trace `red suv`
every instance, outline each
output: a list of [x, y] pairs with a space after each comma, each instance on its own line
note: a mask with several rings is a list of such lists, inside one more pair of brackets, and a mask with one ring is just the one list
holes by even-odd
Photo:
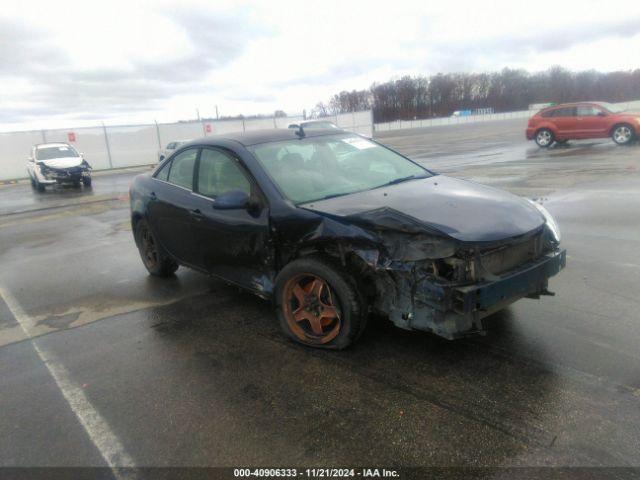
[[569, 140], [574, 139], [604, 138], [611, 137], [616, 144], [623, 145], [628, 144], [634, 140], [640, 132], [640, 116], [625, 113], [617, 107], [611, 104], [603, 102], [586, 102], [582, 103], [563, 104], [543, 109], [530, 119], [526, 130], [526, 136], [528, 140], [535, 140], [539, 147], [545, 148], [551, 146], [554, 142], [565, 143]]

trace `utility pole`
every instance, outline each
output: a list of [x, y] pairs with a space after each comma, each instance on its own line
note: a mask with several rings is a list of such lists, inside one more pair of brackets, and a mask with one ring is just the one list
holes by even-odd
[[215, 105], [216, 116], [216, 120], [220, 119], [219, 118], [218, 111], [218, 107], [219, 106]]
[[199, 110], [200, 109], [196, 108], [197, 120], [200, 121], [200, 115]]

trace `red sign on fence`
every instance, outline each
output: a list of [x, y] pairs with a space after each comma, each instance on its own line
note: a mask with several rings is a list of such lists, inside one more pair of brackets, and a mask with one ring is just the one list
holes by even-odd
[[212, 128], [211, 124], [205, 124], [205, 131], [206, 133], [210, 133], [212, 132]]
[[75, 132], [68, 132], [67, 134], [69, 143], [70, 142], [74, 142], [76, 141], [76, 137]]

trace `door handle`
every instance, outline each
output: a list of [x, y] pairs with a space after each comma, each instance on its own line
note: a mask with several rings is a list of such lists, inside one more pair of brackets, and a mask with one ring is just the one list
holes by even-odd
[[190, 215], [196, 220], [199, 221], [203, 219], [204, 217], [200, 209], [189, 210]]

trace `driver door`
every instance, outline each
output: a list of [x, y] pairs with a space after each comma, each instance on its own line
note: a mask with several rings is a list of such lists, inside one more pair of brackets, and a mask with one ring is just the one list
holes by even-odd
[[[243, 167], [238, 159], [225, 150], [213, 148], [203, 148], [198, 162], [196, 189], [194, 195], [195, 217], [192, 224], [195, 239], [199, 246], [199, 265], [211, 274], [230, 281], [259, 293], [269, 287], [272, 281], [270, 273], [272, 271], [269, 236], [269, 212], [266, 200], [253, 180]], [[233, 190], [239, 190], [247, 194], [251, 200], [251, 207], [226, 210], [215, 209], [215, 197]]]

